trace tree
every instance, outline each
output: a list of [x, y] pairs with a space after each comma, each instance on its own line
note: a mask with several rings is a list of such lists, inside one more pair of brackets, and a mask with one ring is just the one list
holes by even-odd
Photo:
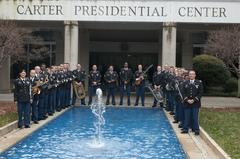
[[[42, 42], [42, 38], [38, 37], [32, 35], [32, 30], [18, 27], [16, 23], [12, 21], [10, 21], [0, 20], [0, 67], [2, 66], [3, 62], [9, 58], [11, 58], [11, 62], [13, 63], [17, 61], [29, 62], [32, 60], [37, 60], [46, 57], [46, 54], [50, 54], [48, 50], [45, 46], [41, 45], [35, 45]], [[26, 47], [25, 49], [26, 44], [30, 44], [29, 43], [35, 44], [33, 48], [33, 49], [27, 51]]]
[[207, 45], [206, 52], [211, 54], [223, 60], [230, 71], [234, 73], [238, 78], [238, 97], [240, 97], [240, 26], [238, 25], [229, 25], [231, 26], [224, 27], [214, 31], [210, 31], [209, 34], [207, 41]]

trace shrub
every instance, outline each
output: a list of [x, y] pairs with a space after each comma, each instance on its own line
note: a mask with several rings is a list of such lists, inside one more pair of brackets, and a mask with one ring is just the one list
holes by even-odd
[[197, 74], [197, 78], [202, 80], [204, 85], [205, 90], [206, 90], [210, 87], [215, 86], [223, 86], [227, 80], [229, 80], [231, 74], [230, 73], [226, 67], [223, 61], [213, 56], [204, 54], [202, 55], [200, 55], [193, 58], [193, 67]]
[[224, 91], [228, 93], [231, 92], [237, 92], [238, 86], [238, 82], [236, 78], [229, 78], [231, 79], [227, 80], [224, 86]]

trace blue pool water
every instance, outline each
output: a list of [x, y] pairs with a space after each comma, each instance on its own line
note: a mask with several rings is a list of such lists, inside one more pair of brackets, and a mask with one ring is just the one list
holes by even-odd
[[0, 155], [0, 159], [71, 159], [82, 159], [89, 158], [93, 159], [122, 158], [131, 159], [129, 158], [138, 159], [148, 158], [155, 159], [159, 158], [168, 159], [183, 159], [187, 158], [166, 117], [162, 111], [158, 109], [140, 108], [106, 108], [106, 112], [104, 115], [106, 122], [103, 129], [103, 141], [105, 145], [101, 148], [94, 148], [91, 146], [95, 130], [93, 125], [94, 117], [89, 108], [85, 107], [78, 108], [72, 108], [31, 135]]

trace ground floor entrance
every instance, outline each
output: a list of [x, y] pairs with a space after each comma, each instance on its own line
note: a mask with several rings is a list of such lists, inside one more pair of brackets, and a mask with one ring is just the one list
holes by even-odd
[[[26, 21], [17, 21], [18, 25], [24, 28], [28, 28], [32, 30], [34, 34], [41, 36], [43, 40], [42, 42], [46, 47], [44, 58], [38, 60], [34, 59], [31, 59], [27, 62], [12, 63], [10, 58], [3, 66], [0, 71], [5, 75], [0, 77], [1, 82], [0, 87], [0, 92], [7, 92], [11, 91], [11, 80], [17, 77], [18, 73], [18, 70], [23, 69], [29, 70], [42, 63], [46, 63], [48, 66], [53, 65], [58, 65], [67, 62], [71, 64], [71, 69], [75, 69], [77, 63], [81, 64], [84, 70], [88, 72], [93, 64], [97, 65], [102, 74], [106, 71], [109, 65], [113, 65], [116, 71], [120, 70], [124, 62], [128, 62], [133, 71], [135, 71], [138, 64], [142, 64], [145, 68], [151, 64], [155, 67], [158, 65], [171, 65], [179, 67], [184, 67], [188, 69], [192, 68], [192, 59], [196, 54], [201, 54], [204, 50], [206, 39], [206, 34], [208, 30], [216, 28], [213, 24], [208, 26], [202, 25], [167, 23], [124, 23], [110, 22], [106, 23], [100, 22], [43, 22], [37, 21], [34, 23]], [[27, 43], [26, 46], [26, 51], [29, 55], [35, 48], [36, 44]], [[154, 69], [149, 70], [150, 80]]]

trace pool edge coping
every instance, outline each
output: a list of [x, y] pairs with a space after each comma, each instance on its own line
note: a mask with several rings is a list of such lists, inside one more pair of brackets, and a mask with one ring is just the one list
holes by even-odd
[[[0, 136], [0, 143], [2, 142], [5, 144], [0, 144], [0, 154], [4, 153], [6, 151], [24, 139], [29, 136], [33, 133], [41, 128], [67, 111], [72, 108], [72, 107], [64, 109], [60, 112], [56, 112], [53, 116], [49, 116], [46, 120], [39, 121], [39, 124], [31, 124], [31, 127], [27, 129], [26, 128], [22, 129], [17, 128], [17, 121], [15, 121], [4, 126], [0, 128], [0, 130], [3, 129], [2, 131], [8, 132], [2, 136]], [[10, 140], [11, 142], [8, 141]], [[14, 139], [16, 140], [13, 140]]]
[[[0, 154], [4, 152], [25, 138], [29, 136], [36, 131], [59, 116], [73, 107], [69, 107], [71, 108], [64, 109], [64, 110], [60, 112], [55, 112], [57, 113], [53, 116], [51, 116], [46, 120], [42, 121], [41, 123], [37, 125], [32, 129], [23, 129], [21, 130], [17, 128], [17, 121], [12, 122], [0, 128], [0, 133], [1, 137], [0, 138], [0, 142], [1, 142], [6, 139], [7, 140], [12, 136], [8, 137], [5, 136], [12, 135], [11, 133], [16, 133], [24, 130], [28, 132], [21, 132], [25, 134], [24, 135], [11, 142], [12, 143], [2, 146], [0, 144]], [[231, 159], [231, 157], [218, 145], [202, 127], [200, 127], [200, 135], [201, 139], [205, 142], [218, 157], [222, 159]], [[179, 134], [178, 136], [177, 133], [173, 126], [172, 119], [168, 113], [164, 110], [163, 111], [176, 135], [187, 157], [190, 159], [192, 158], [191, 156], [182, 142], [179, 138]], [[150, 108], [152, 107], [128, 106], [112, 106], [110, 105], [106, 107], [114, 107], [119, 108], [123, 107], [130, 108]], [[82, 107], [80, 106], [73, 106], [76, 107]], [[90, 107], [88, 106], [83, 106], [86, 107]], [[1, 134], [3, 133], [4, 135]]]
[[231, 159], [230, 155], [227, 154], [217, 143], [213, 138], [211, 138], [209, 134], [201, 127], [200, 128], [200, 136], [206, 143], [215, 153], [215, 155], [216, 153], [218, 157], [222, 159]]
[[[219, 158], [222, 159], [231, 159], [231, 157], [216, 143], [204, 129], [200, 126], [200, 134], [199, 136], [207, 146], [209, 146], [214, 154]], [[186, 148], [186, 146], [183, 142], [179, 137], [180, 133], [175, 130], [174, 126], [173, 122], [172, 124], [173, 119], [167, 112], [166, 110], [163, 110], [169, 122], [179, 141], [182, 146], [182, 147], [188, 158], [189, 159], [195, 159], [196, 157], [197, 156], [192, 156]], [[189, 137], [193, 139], [195, 136], [189, 133]], [[201, 151], [197, 145], [197, 143], [194, 143], [199, 150]], [[186, 135], [188, 134], [183, 134]], [[203, 153], [202, 151], [201, 153]]]

